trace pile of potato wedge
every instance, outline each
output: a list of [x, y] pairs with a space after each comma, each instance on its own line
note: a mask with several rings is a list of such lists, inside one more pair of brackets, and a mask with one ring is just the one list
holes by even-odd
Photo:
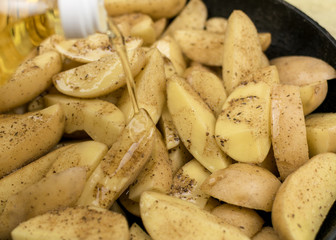
[[[329, 80], [336, 78], [336, 70], [323, 60], [307, 56], [282, 56], [269, 60], [264, 52], [271, 44], [271, 33], [259, 33], [250, 18], [240, 10], [234, 10], [227, 19], [220, 17], [209, 18], [206, 6], [201, 0], [160, 0], [150, 5], [145, 1], [108, 0], [105, 7], [124, 38], [127, 55], [134, 80], [134, 92], [127, 90], [125, 73], [115, 47], [104, 33], [93, 34], [83, 39], [65, 39], [57, 35], [51, 36], [39, 45], [35, 54], [21, 64], [12, 77], [0, 87], [0, 239], [28, 240], [47, 239], [131, 239], [136, 240], [161, 239], [255, 239], [314, 239], [336, 198], [336, 113], [313, 113], [326, 97]], [[139, 109], [133, 108], [132, 93]], [[271, 222], [263, 217], [270, 216]]]

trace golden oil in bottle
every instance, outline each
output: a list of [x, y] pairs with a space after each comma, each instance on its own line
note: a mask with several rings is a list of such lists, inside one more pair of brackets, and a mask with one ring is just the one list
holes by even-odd
[[0, 85], [6, 82], [6, 81], [11, 75], [22, 61], [28, 56], [30, 52], [46, 38], [56, 32], [60, 25], [57, 10], [48, 10], [46, 13], [29, 16], [19, 19], [15, 16], [9, 16], [0, 13]]

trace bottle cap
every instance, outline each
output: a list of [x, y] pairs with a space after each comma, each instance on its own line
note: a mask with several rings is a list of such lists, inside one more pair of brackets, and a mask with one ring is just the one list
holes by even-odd
[[104, 7], [104, 0], [58, 0], [58, 7], [62, 26], [64, 34], [66, 38], [82, 38], [94, 33], [99, 32], [106, 32], [107, 28], [107, 14]]

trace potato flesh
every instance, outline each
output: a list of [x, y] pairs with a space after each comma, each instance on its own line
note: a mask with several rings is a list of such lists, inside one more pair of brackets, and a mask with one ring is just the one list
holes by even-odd
[[336, 154], [332, 153], [324, 153], [315, 156], [294, 172], [288, 176], [280, 188], [275, 198], [272, 211], [272, 221], [274, 228], [278, 233], [281, 239], [305, 240], [314, 239], [322, 223], [335, 200], [336, 192]]
[[263, 82], [253, 83], [255, 82], [251, 82], [246, 85], [239, 86], [229, 95], [223, 106], [221, 113], [217, 119], [216, 124], [215, 134], [217, 142], [221, 149], [229, 156], [239, 162], [258, 163], [264, 161], [269, 151], [271, 145], [269, 117], [270, 107], [270, 86]]

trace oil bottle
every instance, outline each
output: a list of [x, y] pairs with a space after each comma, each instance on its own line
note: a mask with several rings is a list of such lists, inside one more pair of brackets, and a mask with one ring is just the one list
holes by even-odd
[[107, 28], [107, 15], [105, 11], [103, 0], [0, 0], [0, 85], [4, 84], [21, 62], [28, 56], [30, 52], [46, 38], [55, 33], [64, 35], [67, 38], [80, 38], [96, 32], [106, 32]]

